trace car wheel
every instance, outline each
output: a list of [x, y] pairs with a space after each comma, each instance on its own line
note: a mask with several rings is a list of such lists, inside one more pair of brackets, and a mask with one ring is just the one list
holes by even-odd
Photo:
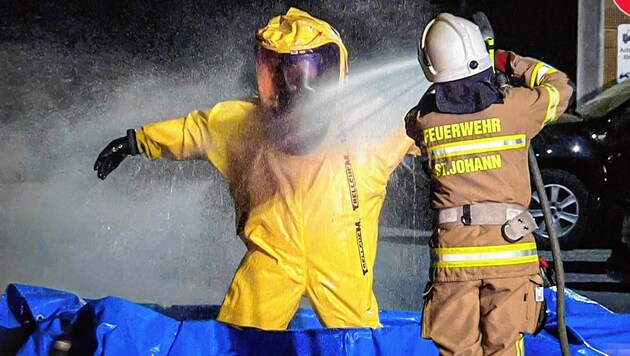
[[[585, 234], [591, 210], [588, 190], [579, 178], [567, 171], [555, 169], [547, 169], [541, 171], [543, 181], [552, 216], [553, 226], [562, 249], [571, 249], [578, 246]], [[538, 248], [543, 249], [550, 249], [549, 235], [546, 226], [538, 192], [532, 187], [532, 197], [529, 210], [539, 226], [534, 233]]]

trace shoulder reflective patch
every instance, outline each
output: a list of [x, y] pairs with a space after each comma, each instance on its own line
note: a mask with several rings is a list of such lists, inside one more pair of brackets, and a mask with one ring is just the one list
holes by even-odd
[[556, 72], [557, 70], [551, 66], [543, 62], [539, 62], [534, 68], [532, 75], [530, 79], [530, 88], [540, 85], [543, 79], [546, 74], [550, 74]]
[[543, 84], [542, 87], [545, 88], [549, 96], [549, 101], [543, 125], [555, 120], [557, 117], [557, 109], [559, 104], [560, 98], [559, 90], [550, 84]]

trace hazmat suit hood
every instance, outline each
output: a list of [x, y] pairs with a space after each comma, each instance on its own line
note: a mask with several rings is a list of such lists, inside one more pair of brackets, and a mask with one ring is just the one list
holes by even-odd
[[267, 25], [257, 31], [256, 76], [260, 101], [264, 114], [263, 122], [268, 137], [275, 141], [281, 150], [293, 154], [301, 154], [308, 153], [319, 146], [326, 134], [331, 118], [322, 118], [300, 110], [300, 106], [306, 105], [324, 81], [336, 83], [344, 80], [347, 70], [347, 51], [337, 31], [327, 23], [314, 17], [303, 11], [291, 7], [286, 14], [272, 18]]
[[321, 47], [328, 44], [333, 44], [337, 46], [339, 51], [339, 76], [340, 80], [344, 78], [348, 70], [347, 60], [348, 54], [339, 34], [333, 27], [326, 22], [316, 18], [304, 11], [294, 8], [290, 8], [285, 15], [278, 16], [271, 19], [266, 26], [258, 30], [256, 36], [259, 46], [278, 53], [290, 54], [305, 50], [310, 50]]

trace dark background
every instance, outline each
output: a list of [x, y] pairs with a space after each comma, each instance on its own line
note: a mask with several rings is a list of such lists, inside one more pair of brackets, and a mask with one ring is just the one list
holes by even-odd
[[[3, 0], [0, 5], [1, 40], [16, 40], [29, 41], [34, 35], [59, 41], [69, 48], [84, 46], [91, 50], [102, 45], [115, 46], [157, 63], [168, 63], [183, 57], [196, 61], [203, 61], [218, 55], [215, 48], [204, 47], [204, 41], [215, 29], [228, 27], [235, 33], [242, 31], [252, 38], [256, 29], [265, 23], [268, 18], [283, 12], [291, 6], [300, 8], [328, 21], [339, 30], [349, 50], [351, 59], [366, 58], [380, 53], [414, 47], [424, 25], [439, 11], [448, 11], [454, 14], [467, 17], [475, 11], [485, 11], [494, 27], [497, 48], [509, 49], [521, 54], [538, 58], [549, 63], [566, 72], [575, 81], [577, 37], [577, 2], [570, 0], [548, 1], [541, 0], [512, 2], [500, 0], [454, 1], [307, 1], [177, 0], [173, 1], [157, 0]], [[251, 9], [256, 9], [259, 16], [252, 16]], [[254, 46], [252, 40], [246, 47]], [[234, 39], [224, 38], [228, 42]]]

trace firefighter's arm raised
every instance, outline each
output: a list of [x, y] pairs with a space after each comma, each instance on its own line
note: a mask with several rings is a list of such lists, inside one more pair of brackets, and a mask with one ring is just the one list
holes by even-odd
[[522, 57], [512, 52], [506, 51], [498, 51], [495, 57], [495, 65], [497, 70], [510, 76], [513, 82], [521, 83], [523, 87], [529, 88], [533, 92], [529, 95], [529, 101], [528, 109], [531, 115], [539, 120], [542, 126], [554, 121], [566, 110], [570, 103], [574, 92], [574, 87], [566, 74], [547, 64], [536, 59], [526, 57]]

